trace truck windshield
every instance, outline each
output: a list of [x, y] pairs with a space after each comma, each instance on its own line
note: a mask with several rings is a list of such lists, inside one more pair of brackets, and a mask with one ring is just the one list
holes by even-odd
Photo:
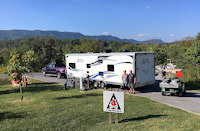
[[66, 66], [62, 63], [58, 63], [54, 66], [59, 67], [64, 67]]

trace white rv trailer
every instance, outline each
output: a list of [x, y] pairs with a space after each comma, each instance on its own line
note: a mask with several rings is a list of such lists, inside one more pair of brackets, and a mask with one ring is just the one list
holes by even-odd
[[123, 70], [126, 70], [128, 74], [131, 69], [136, 76], [136, 87], [139, 87], [152, 84], [155, 83], [154, 60], [154, 52], [121, 52], [119, 53], [84, 53], [66, 54], [65, 59], [66, 57], [66, 72], [68, 77], [81, 78], [79, 77], [86, 78], [88, 75], [90, 79], [94, 84], [95, 85], [100, 82], [102, 86], [101, 85], [102, 88], [105, 84], [122, 85], [122, 78]]

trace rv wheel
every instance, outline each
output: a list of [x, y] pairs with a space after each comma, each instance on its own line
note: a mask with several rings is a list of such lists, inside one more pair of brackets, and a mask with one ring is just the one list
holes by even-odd
[[104, 88], [105, 87], [105, 83], [103, 82], [101, 82], [100, 85], [101, 88]]
[[93, 81], [93, 87], [96, 88], [98, 87], [98, 82], [97, 81]]
[[43, 76], [46, 76], [46, 74], [44, 70], [43, 72]]

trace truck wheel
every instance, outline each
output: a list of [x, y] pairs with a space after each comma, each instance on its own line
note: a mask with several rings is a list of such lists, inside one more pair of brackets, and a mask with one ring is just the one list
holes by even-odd
[[46, 72], [44, 70], [43, 72], [43, 76], [46, 76]]
[[60, 79], [61, 77], [61, 73], [59, 72], [57, 72], [57, 78]]
[[98, 82], [97, 81], [93, 81], [93, 87], [96, 88], [98, 87]]
[[102, 82], [101, 81], [100, 86], [103, 90], [105, 86], [105, 84], [106, 83]]

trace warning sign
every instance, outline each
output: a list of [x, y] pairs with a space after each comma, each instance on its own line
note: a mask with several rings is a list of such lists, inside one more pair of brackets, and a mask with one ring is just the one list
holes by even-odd
[[123, 92], [113, 91], [104, 91], [103, 96], [103, 111], [108, 112], [120, 113], [124, 113], [124, 94]]
[[176, 75], [176, 77], [183, 77], [183, 75], [181, 71], [178, 71]]
[[113, 94], [107, 107], [108, 110], [121, 110], [121, 109], [118, 102], [117, 101], [117, 100], [114, 93]]

